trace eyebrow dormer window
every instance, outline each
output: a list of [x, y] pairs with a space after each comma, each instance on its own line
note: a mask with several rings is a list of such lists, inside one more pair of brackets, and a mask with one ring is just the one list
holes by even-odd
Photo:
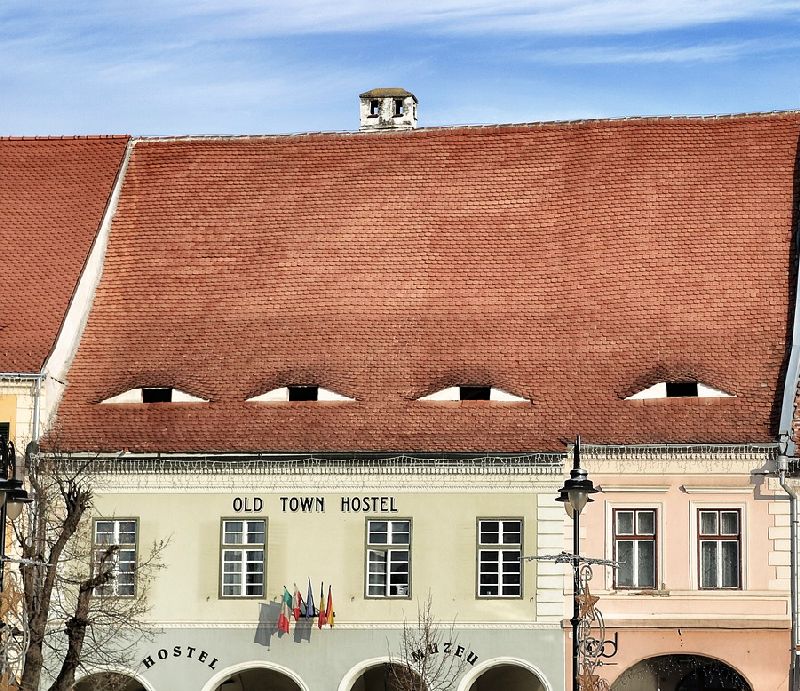
[[315, 386], [288, 386], [288, 401], [318, 401], [319, 387]]
[[683, 397], [698, 397], [698, 382], [666, 382], [666, 398]]
[[130, 389], [124, 392], [108, 398], [100, 402], [103, 404], [112, 404], [143, 403], [147, 404], [168, 403], [206, 403], [209, 399], [202, 398], [172, 387], [142, 387]]
[[671, 398], [716, 398], [733, 397], [733, 394], [717, 389], [697, 381], [666, 381], [657, 383], [626, 398], [626, 400], [656, 399]]
[[142, 388], [142, 403], [157, 403], [172, 402], [172, 398], [173, 388]]
[[476, 401], [523, 402], [530, 403], [529, 399], [518, 396], [494, 387], [471, 385], [463, 385], [445, 388], [417, 399], [423, 401]]
[[481, 386], [459, 386], [460, 394], [460, 400], [490, 400], [491, 396], [491, 387]]
[[247, 402], [297, 402], [318, 401], [322, 402], [327, 401], [354, 401], [355, 399], [340, 394], [317, 385], [290, 385], [277, 388], [247, 399]]

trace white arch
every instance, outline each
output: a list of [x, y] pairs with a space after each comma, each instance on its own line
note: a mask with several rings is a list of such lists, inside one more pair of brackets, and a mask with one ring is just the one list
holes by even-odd
[[119, 665], [112, 665], [107, 668], [93, 670], [85, 674], [75, 681], [76, 685], [86, 679], [99, 674], [110, 673], [114, 673], [124, 675], [133, 679], [143, 686], [146, 691], [157, 691], [150, 682], [133, 670], [129, 668]]
[[397, 664], [397, 659], [393, 659], [388, 656], [382, 656], [361, 661], [349, 670], [342, 679], [338, 687], [338, 691], [350, 691], [355, 683], [364, 672], [377, 666], [389, 663]]
[[546, 691], [553, 691], [553, 688], [541, 670], [531, 663], [523, 659], [511, 657], [498, 657], [484, 661], [468, 671], [462, 678], [459, 684], [457, 691], [468, 691], [474, 682], [485, 672], [489, 669], [497, 666], [508, 665], [524, 668], [534, 674], [543, 685]]
[[379, 665], [392, 662], [391, 658], [387, 656], [383, 656], [362, 661], [349, 670], [342, 679], [338, 687], [338, 691], [351, 691], [352, 687], [361, 675], [367, 670]]
[[202, 691], [214, 691], [219, 684], [230, 676], [234, 674], [256, 668], [265, 669], [277, 672], [287, 677], [296, 683], [302, 691], [309, 691], [308, 687], [298, 674], [288, 668], [269, 662], [262, 660], [243, 662], [228, 667], [214, 675], [204, 686]]

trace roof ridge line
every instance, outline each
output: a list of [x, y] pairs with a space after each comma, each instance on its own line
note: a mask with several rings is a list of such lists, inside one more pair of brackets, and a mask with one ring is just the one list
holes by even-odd
[[700, 121], [726, 120], [740, 118], [765, 118], [789, 115], [800, 115], [800, 109], [788, 109], [784, 110], [758, 111], [711, 114], [636, 115], [630, 116], [587, 118], [515, 122], [507, 123], [459, 124], [422, 127], [400, 130], [316, 130], [296, 132], [248, 134], [219, 134], [155, 135], [132, 135], [132, 141], [139, 142], [218, 141], [216, 140], [257, 140], [293, 137], [308, 137], [324, 135], [347, 136], [410, 136], [419, 132], [434, 132], [461, 129], [477, 130], [499, 128], [523, 128], [589, 124], [596, 123], [616, 123], [650, 121], [677, 121], [681, 120]]
[[10, 135], [4, 136], [0, 136], [0, 141], [44, 141], [67, 140], [122, 139], [131, 139], [133, 135], [121, 134], [93, 134], [91, 135], [30, 135], [16, 136]]

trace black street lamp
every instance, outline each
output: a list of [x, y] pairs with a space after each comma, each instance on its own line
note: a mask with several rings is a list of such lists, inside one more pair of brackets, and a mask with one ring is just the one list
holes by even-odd
[[6, 536], [6, 526], [7, 520], [15, 520], [21, 513], [23, 506], [32, 501], [23, 487], [23, 468], [18, 467], [15, 446], [11, 441], [0, 440], [0, 460], [3, 475], [0, 479], [0, 501], [2, 505], [0, 509], [0, 591], [2, 591], [4, 583], [4, 575]]
[[573, 615], [571, 620], [572, 630], [572, 661], [573, 691], [580, 691], [579, 672], [579, 650], [578, 631], [580, 620], [580, 614], [578, 597], [581, 590], [579, 571], [580, 564], [579, 525], [580, 514], [587, 503], [593, 501], [589, 495], [597, 492], [588, 476], [587, 471], [580, 467], [580, 455], [581, 445], [580, 436], [577, 435], [573, 452], [573, 467], [568, 478], [560, 490], [557, 500], [563, 502], [566, 512], [573, 520], [573, 552], [572, 557], [573, 579]]

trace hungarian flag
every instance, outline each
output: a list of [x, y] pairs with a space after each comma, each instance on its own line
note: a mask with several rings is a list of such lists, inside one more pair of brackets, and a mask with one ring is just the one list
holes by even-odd
[[295, 582], [294, 586], [293, 611], [294, 620], [298, 621], [304, 612], [305, 606], [299, 589]]
[[309, 577], [308, 583], [308, 587], [306, 603], [306, 612], [305, 614], [306, 618], [313, 618], [316, 614], [311, 583]]
[[326, 610], [322, 604], [324, 601], [324, 585], [325, 584], [321, 583], [320, 602], [320, 607], [318, 621], [318, 628], [321, 629], [327, 622], [327, 615]]
[[292, 598], [285, 586], [284, 588], [284, 593], [282, 598], [280, 615], [278, 621], [278, 630], [284, 633], [288, 633], [290, 625], [289, 618], [291, 616], [292, 604]]
[[326, 616], [328, 625], [332, 628], [334, 625], [334, 614], [332, 596], [331, 586], [329, 585], [326, 608]]

